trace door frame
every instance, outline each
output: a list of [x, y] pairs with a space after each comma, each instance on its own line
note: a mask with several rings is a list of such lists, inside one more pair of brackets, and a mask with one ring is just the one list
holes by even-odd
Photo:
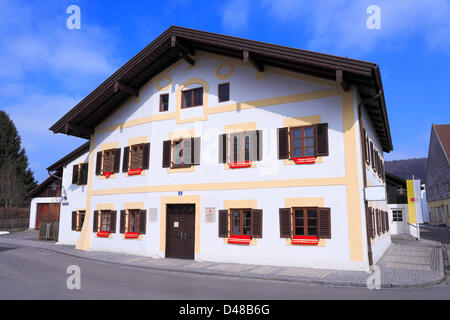
[[161, 197], [161, 203], [160, 236], [160, 255], [165, 258], [166, 247], [166, 243], [167, 211], [167, 204], [195, 204], [195, 228], [194, 251], [194, 260], [200, 252], [200, 226], [201, 220], [200, 216], [201, 204], [201, 197], [198, 195], [192, 195], [188, 196], [165, 196]]
[[[193, 236], [192, 249], [189, 245], [189, 251], [182, 251], [179, 257], [174, 257], [172, 258], [185, 259], [195, 259], [195, 236], [196, 232], [195, 223], [195, 210], [196, 206], [192, 203], [181, 203], [177, 204], [166, 204], [166, 212], [167, 216], [166, 221], [166, 247], [165, 256], [167, 257], [169, 246], [169, 237], [168, 237], [170, 225], [169, 224], [170, 218], [170, 214], [167, 206], [187, 206], [185, 205], [193, 206], [194, 212], [189, 214], [183, 213], [179, 214], [183, 216], [182, 221], [181, 219], [183, 227], [186, 227], [186, 222], [185, 217], [188, 216], [193, 219], [194, 219], [193, 224]], [[180, 231], [185, 234], [187, 230], [184, 228]], [[185, 246], [187, 242], [183, 242], [181, 239], [181, 241]], [[172, 256], [173, 254], [175, 252], [172, 252]]]

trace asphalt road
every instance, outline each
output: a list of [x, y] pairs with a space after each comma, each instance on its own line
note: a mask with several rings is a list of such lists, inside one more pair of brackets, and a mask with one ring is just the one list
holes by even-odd
[[420, 228], [420, 235], [422, 239], [424, 239], [443, 242], [443, 243], [450, 244], [450, 228], [448, 227], [441, 227], [426, 225], [421, 225]]
[[[35, 248], [25, 247], [9, 247], [3, 244], [0, 247], [0, 299], [51, 299], [121, 299], [206, 300], [286, 300], [309, 299], [434, 299], [450, 299], [450, 280], [434, 286], [420, 288], [371, 290], [364, 288], [334, 287], [329, 286], [309, 285], [279, 281], [268, 281], [212, 276], [206, 276], [153, 270], [102, 263]], [[66, 285], [67, 278], [71, 275], [66, 273], [69, 265], [77, 265], [81, 271], [81, 289], [69, 290]]]

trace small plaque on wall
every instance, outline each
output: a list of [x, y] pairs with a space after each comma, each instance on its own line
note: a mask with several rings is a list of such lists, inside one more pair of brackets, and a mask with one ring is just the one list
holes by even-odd
[[205, 223], [215, 223], [215, 216], [216, 208], [205, 208]]
[[149, 208], [148, 213], [149, 211], [149, 221], [153, 222], [157, 221], [158, 216], [157, 209], [158, 208]]

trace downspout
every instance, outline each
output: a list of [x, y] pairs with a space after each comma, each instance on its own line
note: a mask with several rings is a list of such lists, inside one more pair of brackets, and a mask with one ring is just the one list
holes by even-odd
[[[369, 209], [368, 202], [365, 196], [365, 189], [367, 186], [367, 178], [366, 171], [364, 155], [365, 151], [360, 153], [362, 161], [363, 187], [365, 213], [366, 215], [366, 232], [368, 252], [368, 256], [369, 266], [373, 266], [373, 255], [371, 241], [371, 236], [368, 232], [369, 228], [368, 229], [369, 219]], [[382, 92], [382, 88], [381, 87], [379, 93], [372, 97], [364, 100], [359, 103], [358, 108], [358, 117], [360, 134], [361, 144], [359, 145], [363, 146], [365, 142], [365, 138], [363, 133], [362, 118], [362, 108], [364, 104], [371, 100], [376, 100], [381, 96]]]

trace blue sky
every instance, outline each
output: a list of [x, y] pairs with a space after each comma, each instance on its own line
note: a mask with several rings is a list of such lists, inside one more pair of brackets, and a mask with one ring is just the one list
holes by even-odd
[[[358, 59], [377, 63], [381, 69], [394, 149], [390, 154], [384, 154], [387, 160], [427, 157], [431, 124], [450, 123], [450, 0], [365, 0], [357, 1], [343, 0], [325, 1], [285, 0], [239, 1], [235, 0], [209, 1], [169, 0], [161, 2], [140, 0], [126, 1], [0, 0], [0, 110], [5, 110], [15, 122], [30, 160], [31, 167], [38, 181], [42, 181], [48, 176], [45, 168], [86, 141], [84, 140], [50, 132], [48, 128], [102, 82], [171, 25], [175, 25]], [[66, 8], [71, 5], [78, 5], [81, 10], [81, 30], [71, 30], [66, 27]], [[365, 24], [370, 15], [366, 11], [370, 5], [380, 6], [381, 29], [369, 30]]]

